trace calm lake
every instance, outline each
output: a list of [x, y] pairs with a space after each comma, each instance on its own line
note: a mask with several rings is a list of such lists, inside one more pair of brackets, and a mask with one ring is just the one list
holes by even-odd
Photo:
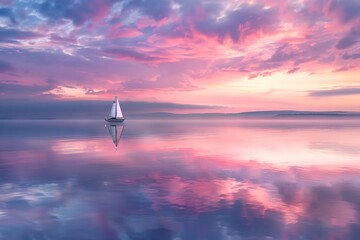
[[108, 126], [102, 121], [85, 121], [36, 120], [32, 121], [0, 121], [0, 240], [116, 240], [222, 240], [252, 240], [256, 239], [317, 240], [360, 239], [360, 121], [310, 120], [247, 121], [221, 120], [210, 121], [192, 120], [126, 120], [123, 125]]

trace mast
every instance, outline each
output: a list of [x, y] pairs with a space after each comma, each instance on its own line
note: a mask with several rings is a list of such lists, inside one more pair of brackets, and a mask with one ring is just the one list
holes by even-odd
[[117, 118], [117, 103], [118, 105], [117, 95], [115, 98], [115, 118]]

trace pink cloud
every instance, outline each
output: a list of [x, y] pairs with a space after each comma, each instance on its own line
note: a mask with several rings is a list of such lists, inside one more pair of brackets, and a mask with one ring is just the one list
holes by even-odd
[[[3, 70], [2, 79], [8, 81], [17, 81], [25, 85], [41, 86], [44, 79], [53, 78], [60, 82], [62, 86], [74, 86], [85, 91], [92, 89], [94, 94], [85, 94], [85, 97], [104, 98], [116, 91], [125, 91], [128, 98], [141, 98], [141, 92], [145, 91], [143, 99], [153, 99], [160, 95], [161, 91], [186, 92], [192, 93], [199, 90], [211, 89], [218, 85], [220, 89], [231, 82], [246, 81], [250, 78], [259, 81], [259, 89], [270, 79], [281, 74], [293, 74], [284, 81], [289, 89], [292, 85], [292, 78], [301, 74], [320, 73], [335, 73], [339, 82], [345, 77], [349, 82], [343, 85], [352, 86], [348, 75], [355, 76], [358, 70], [359, 23], [358, 4], [356, 0], [302, 1], [289, 1], [259, 0], [248, 3], [194, 0], [194, 1], [173, 2], [165, 0], [152, 4], [141, 1], [125, 2], [121, 6], [113, 0], [91, 0], [91, 4], [83, 0], [76, 1], [70, 0], [70, 5], [58, 0], [47, 0], [37, 5], [24, 5], [38, 14], [30, 16], [22, 11], [22, 5], [17, 0], [9, 2], [13, 7], [2, 12], [0, 17], [7, 18], [11, 15], [18, 24], [0, 28], [1, 54], [0, 60], [13, 66], [12, 70]], [[308, 82], [308, 90], [319, 89]], [[178, 96], [176, 101], [185, 101], [186, 97], [182, 100]], [[261, 105], [260, 100], [254, 105]], [[283, 98], [276, 101], [283, 102]]]
[[143, 33], [140, 31], [139, 31], [136, 29], [128, 27], [121, 27], [121, 26], [119, 27], [111, 28], [108, 33], [107, 36], [110, 38], [131, 38], [141, 36]]

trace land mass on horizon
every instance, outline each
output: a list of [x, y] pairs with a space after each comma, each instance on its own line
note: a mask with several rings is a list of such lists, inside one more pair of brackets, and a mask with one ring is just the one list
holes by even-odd
[[141, 114], [135, 114], [130, 116], [133, 118], [143, 118], [166, 119], [176, 119], [197, 118], [201, 119], [206, 118], [216, 119], [217, 118], [242, 119], [272, 119], [311, 118], [342, 118], [340, 119], [349, 118], [360, 118], [360, 112], [336, 111], [307, 111], [285, 110], [271, 110], [269, 111], [253, 111], [249, 112], [229, 113], [198, 113], [178, 114], [166, 112], [145, 113]]
[[[267, 111], [256, 111], [232, 113], [182, 113], [160, 112], [138, 113], [127, 114], [128, 119], [347, 119], [360, 118], [360, 112], [340, 111], [307, 111], [285, 110], [271, 110]], [[13, 113], [14, 114], [0, 115], [0, 119], [7, 119], [11, 120], [24, 119], [45, 119], [49, 120], [54, 119], [90, 119], [92, 120], [101, 119], [102, 114], [89, 115], [88, 113], [68, 114], [55, 115], [37, 114], [29, 114], [20, 116], [19, 114]]]

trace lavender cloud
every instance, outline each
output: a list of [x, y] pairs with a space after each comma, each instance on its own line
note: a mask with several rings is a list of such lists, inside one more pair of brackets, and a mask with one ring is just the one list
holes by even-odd
[[16, 69], [10, 64], [10, 63], [0, 60], [0, 73], [2, 73], [12, 71]]
[[163, 19], [169, 16], [172, 12], [171, 5], [171, 1], [167, 0], [148, 1], [144, 0], [131, 0], [126, 2], [124, 7], [125, 11], [129, 9], [134, 9], [139, 10], [143, 13], [149, 16], [158, 21]]
[[[305, 1], [300, 4], [289, 0], [281, 4], [275, 1], [259, 0], [246, 3], [235, 1], [197, 0], [161, 0], [157, 1], [135, 0], [63, 0], [41, 0], [32, 2], [21, 0], [14, 0], [0, 6], [0, 18], [4, 23], [0, 29], [0, 51], [3, 60], [11, 64], [10, 68], [5, 63], [0, 63], [0, 71], [5, 72], [15, 71], [12, 63], [16, 63], [17, 76], [11, 76], [11, 80], [19, 81], [24, 85], [43, 85], [42, 79], [57, 76], [63, 86], [76, 86], [98, 96], [120, 89], [132, 91], [155, 89], [190, 90], [206, 87], [208, 83], [227, 81], [225, 74], [233, 74], [232, 79], [267, 77], [278, 72], [297, 73], [306, 71], [313, 72], [313, 66], [351, 71], [356, 68], [342, 67], [346, 65], [356, 66], [359, 59], [357, 49], [359, 38], [359, 4], [357, 0]], [[176, 67], [169, 73], [169, 63]], [[154, 80], [157, 75], [162, 76]]]
[[8, 19], [13, 24], [17, 24], [17, 22], [12, 12], [11, 8], [0, 8], [0, 17], [3, 17]]
[[350, 32], [345, 36], [339, 40], [336, 46], [337, 49], [345, 49], [350, 47], [354, 45], [358, 42], [360, 35], [360, 30], [356, 28], [352, 28]]
[[116, 58], [125, 59], [131, 59], [136, 61], [145, 62], [154, 62], [164, 60], [166, 59], [162, 57], [158, 57], [149, 53], [148, 54], [139, 52], [134, 50], [123, 48], [105, 48], [104, 50], [103, 48], [103, 53], [108, 56]]
[[348, 60], [356, 59], [360, 58], [360, 53], [356, 53], [352, 54], [345, 53], [342, 57], [343, 59]]
[[275, 30], [278, 22], [277, 15], [277, 10], [274, 8], [266, 8], [261, 5], [256, 5], [242, 4], [238, 9], [228, 12], [227, 15], [222, 18], [218, 19], [214, 18], [214, 16], [210, 14], [206, 14], [203, 18], [199, 20], [195, 19], [194, 23], [197, 30], [201, 33], [210, 36], [217, 36], [221, 42], [224, 38], [229, 36], [234, 42], [240, 41], [253, 34], [256, 34], [257, 31], [269, 32]]
[[283, 45], [278, 48], [268, 61], [271, 62], [282, 62], [294, 59], [298, 53], [286, 45]]
[[57, 87], [53, 84], [51, 82], [43, 85], [23, 85], [14, 83], [0, 82], [0, 85], [1, 91], [0, 95], [10, 96], [15, 94], [19, 94], [23, 96], [34, 96], [43, 95], [43, 93], [51, 90]]
[[320, 97], [341, 96], [348, 95], [359, 95], [360, 93], [360, 87], [340, 87], [342, 88], [337, 88], [325, 90], [315, 90], [310, 92], [309, 95], [309, 96]]
[[115, 0], [108, 0], [102, 1], [96, 0], [86, 1], [82, 0], [78, 1], [72, 0], [44, 0], [41, 4], [37, 5], [37, 10], [43, 15], [49, 19], [53, 21], [60, 21], [66, 19], [71, 20], [74, 24], [78, 26], [84, 24], [85, 21], [91, 20], [98, 16], [106, 15], [110, 8], [111, 8], [112, 4], [116, 2]]
[[29, 31], [25, 31], [9, 28], [0, 28], [0, 42], [15, 43], [19, 43], [19, 40], [32, 39], [37, 38], [41, 36], [41, 34], [34, 32]]
[[332, 0], [331, 2], [330, 0], [329, 10], [338, 14], [342, 22], [347, 22], [351, 21], [355, 19], [359, 19], [360, 15], [360, 5], [359, 1], [355, 0]]

